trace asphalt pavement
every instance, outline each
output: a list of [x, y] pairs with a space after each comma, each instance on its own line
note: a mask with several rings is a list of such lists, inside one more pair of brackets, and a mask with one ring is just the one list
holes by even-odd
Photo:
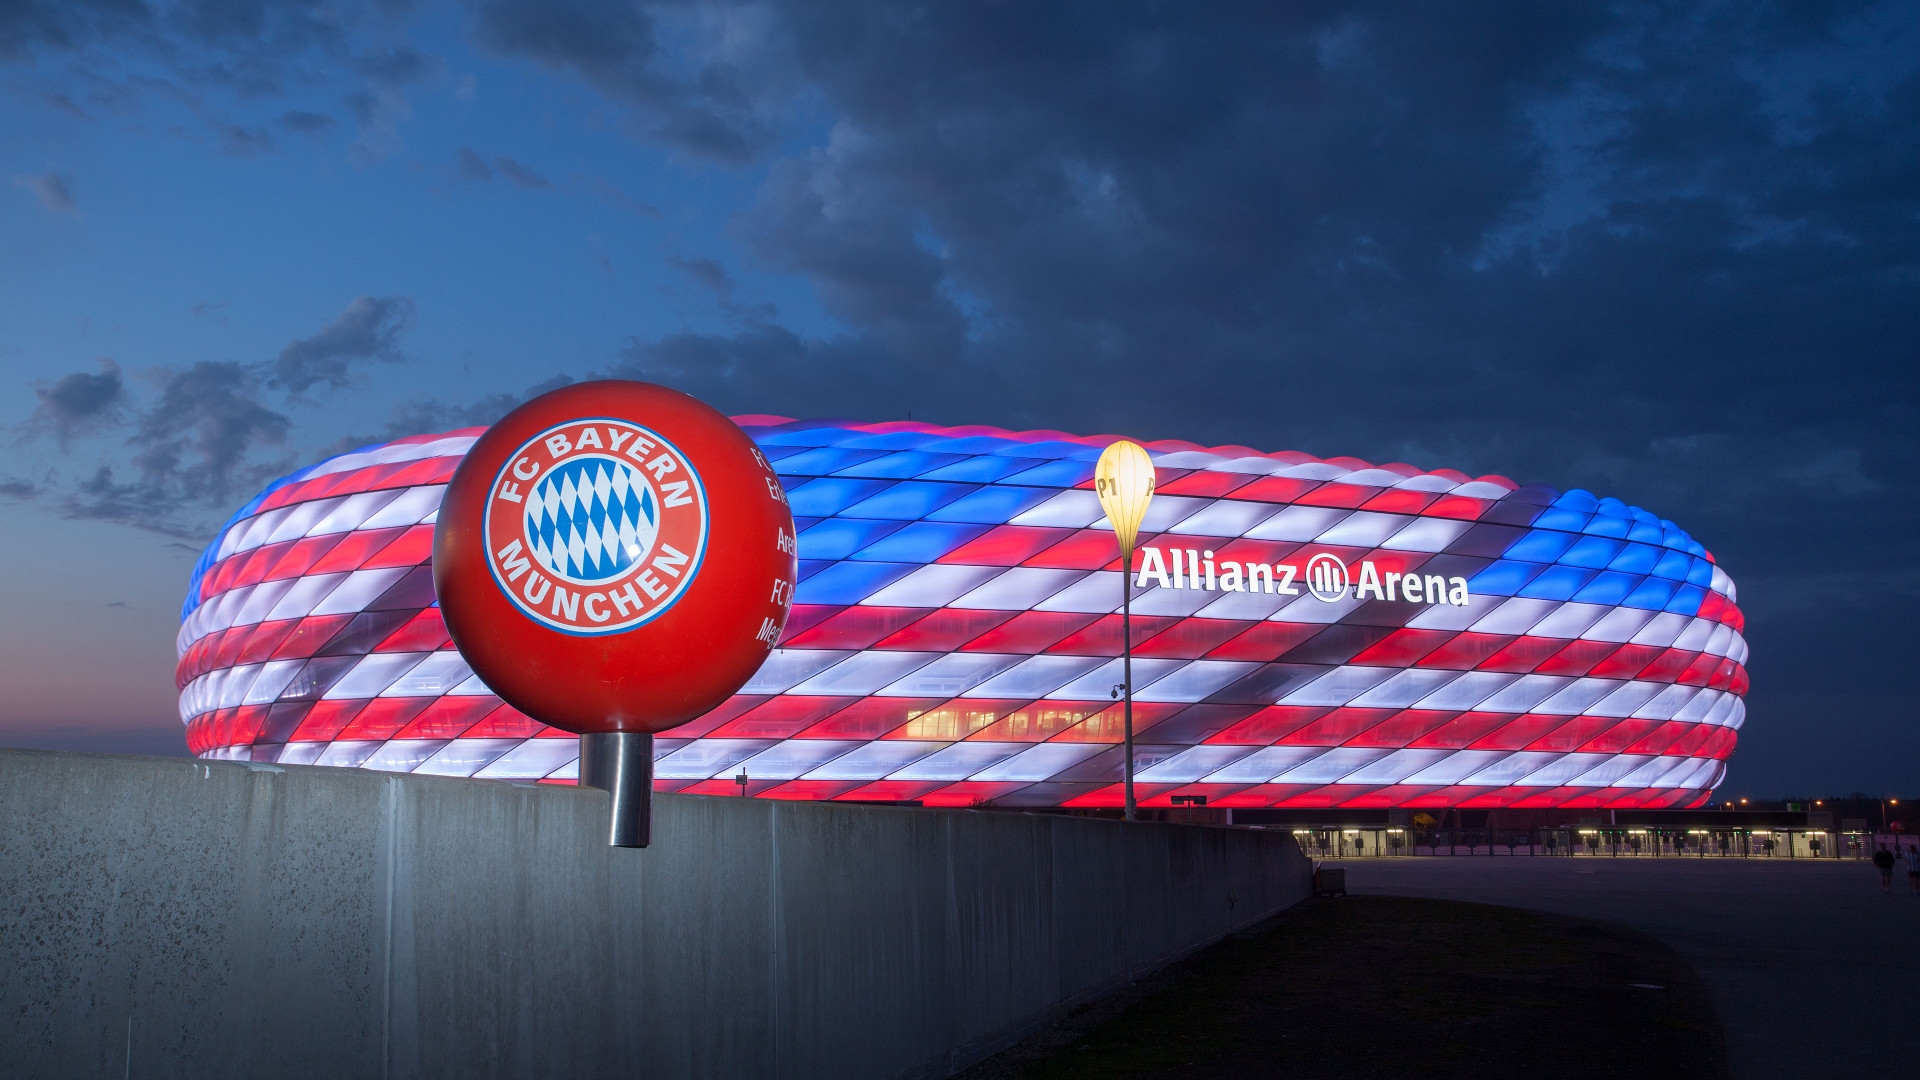
[[1920, 898], [1910, 891], [1903, 865], [1896, 870], [1894, 895], [1882, 896], [1877, 871], [1866, 861], [1708, 858], [1478, 856], [1326, 860], [1323, 865], [1345, 867], [1351, 893], [1433, 897], [1508, 905], [1617, 923], [1649, 933], [1675, 949], [1708, 983], [1727, 1036], [1730, 1066], [1735, 1080], [1900, 1074], [1911, 1066], [1907, 1023], [1920, 971]]

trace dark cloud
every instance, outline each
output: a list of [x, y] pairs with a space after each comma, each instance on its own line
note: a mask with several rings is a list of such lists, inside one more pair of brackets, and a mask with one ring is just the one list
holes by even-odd
[[47, 210], [57, 213], [77, 214], [77, 205], [73, 196], [72, 178], [64, 174], [49, 172], [15, 178], [15, 185], [32, 192]]
[[456, 169], [463, 179], [476, 182], [491, 182], [497, 175], [526, 190], [550, 190], [553, 186], [551, 182], [531, 168], [509, 157], [495, 156], [490, 163], [470, 147], [462, 146], [456, 154]]
[[465, 179], [478, 182], [489, 182], [494, 178], [492, 169], [480, 155], [469, 147], [462, 146], [456, 156], [456, 167], [460, 175]]
[[116, 418], [125, 400], [125, 388], [120, 366], [110, 358], [100, 358], [98, 373], [72, 372], [49, 384], [36, 387], [38, 403], [31, 425], [43, 425], [51, 429], [62, 446], [67, 445], [73, 437], [92, 431], [101, 421]]
[[358, 296], [332, 321], [311, 337], [297, 340], [286, 346], [272, 366], [271, 383], [297, 394], [321, 383], [336, 389], [347, 385], [352, 363], [373, 360], [396, 362], [401, 359], [397, 341], [413, 325], [414, 301], [404, 296], [375, 297]]
[[279, 119], [280, 125], [287, 130], [299, 134], [316, 135], [329, 130], [337, 125], [333, 117], [326, 114], [297, 109], [284, 112]]
[[0, 496], [18, 500], [32, 498], [39, 493], [40, 487], [32, 482], [16, 478], [0, 479]]
[[757, 322], [765, 322], [778, 317], [777, 307], [769, 303], [743, 303], [737, 297], [736, 283], [724, 265], [715, 260], [701, 257], [685, 257], [676, 255], [668, 258], [668, 264], [701, 289], [711, 294], [720, 310], [725, 314]]
[[530, 168], [508, 157], [499, 156], [494, 159], [494, 165], [501, 175], [514, 184], [528, 190], [549, 190], [553, 185], [545, 178]]

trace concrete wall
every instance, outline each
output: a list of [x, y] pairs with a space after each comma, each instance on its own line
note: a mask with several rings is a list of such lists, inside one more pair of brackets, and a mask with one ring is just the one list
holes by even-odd
[[626, 851], [605, 846], [608, 796], [593, 790], [326, 769], [0, 750], [0, 1073], [52, 1077], [386, 1076], [939, 1077], [1011, 1042], [1075, 1004], [1306, 896], [1310, 865], [1284, 833], [1006, 814], [658, 795], [652, 848]]

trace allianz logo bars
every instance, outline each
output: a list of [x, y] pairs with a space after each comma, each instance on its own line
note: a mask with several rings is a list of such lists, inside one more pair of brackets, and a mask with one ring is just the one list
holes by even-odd
[[1150, 583], [1160, 588], [1231, 592], [1254, 592], [1292, 596], [1301, 595], [1295, 580], [1303, 580], [1313, 597], [1329, 604], [1345, 598], [1352, 587], [1354, 598], [1467, 607], [1472, 601], [1466, 577], [1382, 571], [1373, 560], [1362, 560], [1357, 580], [1352, 582], [1345, 562], [1330, 552], [1315, 553], [1306, 562], [1306, 577], [1300, 579], [1301, 567], [1291, 562], [1273, 564], [1216, 559], [1214, 550], [1172, 548], [1165, 553], [1157, 546], [1143, 547], [1134, 587], [1143, 589]]

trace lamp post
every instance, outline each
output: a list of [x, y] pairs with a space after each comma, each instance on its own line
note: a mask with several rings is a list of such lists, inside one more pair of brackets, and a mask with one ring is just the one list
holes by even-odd
[[1095, 471], [1096, 491], [1101, 505], [1113, 527], [1121, 556], [1123, 594], [1124, 780], [1126, 820], [1136, 819], [1132, 707], [1130, 602], [1132, 575], [1131, 563], [1138, 532], [1155, 488], [1155, 469], [1143, 446], [1121, 439], [1108, 446], [1098, 460]]

